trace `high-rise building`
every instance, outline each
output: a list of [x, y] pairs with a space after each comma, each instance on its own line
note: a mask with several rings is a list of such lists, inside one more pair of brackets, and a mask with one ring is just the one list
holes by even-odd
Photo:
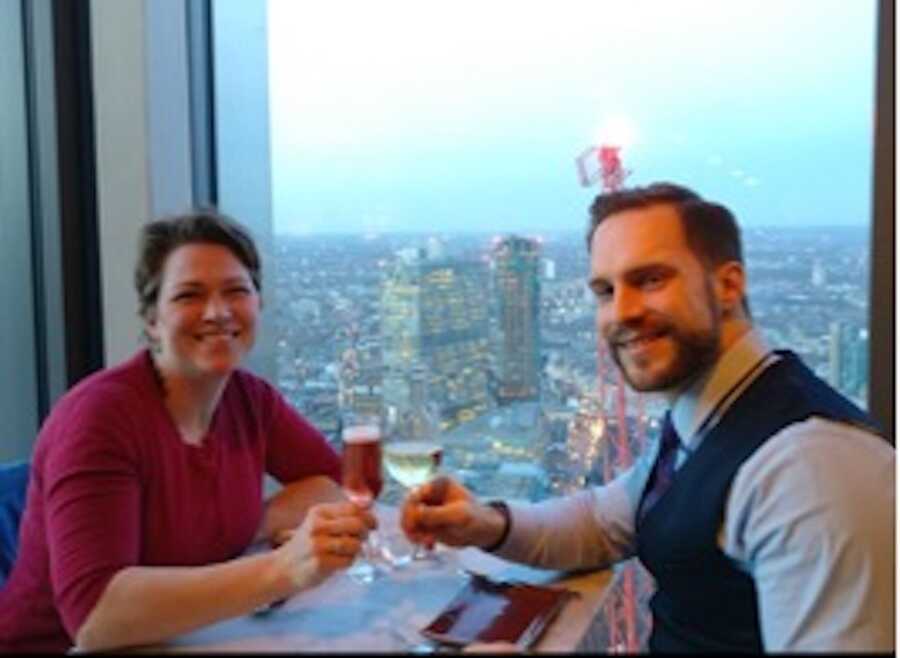
[[424, 250], [404, 250], [391, 265], [383, 283], [381, 294], [381, 325], [384, 377], [382, 391], [385, 406], [401, 417], [422, 399], [419, 387], [424, 376], [424, 399], [439, 416], [441, 429], [446, 430], [484, 413], [489, 407], [486, 366], [488, 357], [487, 321], [489, 308], [484, 295], [486, 280], [483, 263], [475, 261], [460, 261], [428, 257]]
[[863, 406], [866, 404], [866, 391], [868, 376], [868, 330], [852, 328], [849, 323], [842, 321], [832, 321], [829, 326], [829, 382], [836, 388]]
[[497, 352], [499, 387], [496, 395], [501, 403], [516, 400], [534, 399], [538, 397], [540, 380], [540, 331], [539, 318], [541, 255], [540, 243], [536, 240], [513, 236], [507, 236], [496, 241], [493, 246], [491, 257], [497, 308], [499, 348]]

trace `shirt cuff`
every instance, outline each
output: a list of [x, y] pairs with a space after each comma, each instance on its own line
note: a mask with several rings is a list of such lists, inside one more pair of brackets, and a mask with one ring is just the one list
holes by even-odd
[[504, 519], [504, 526], [500, 537], [492, 544], [481, 549], [483, 550], [492, 553], [502, 546], [508, 537], [512, 524], [511, 516], [508, 505], [503, 500], [494, 500], [486, 502], [486, 505], [498, 511]]

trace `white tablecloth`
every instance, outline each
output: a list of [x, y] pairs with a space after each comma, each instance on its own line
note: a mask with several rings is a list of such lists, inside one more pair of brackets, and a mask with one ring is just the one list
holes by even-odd
[[[440, 546], [438, 552], [443, 564], [437, 568], [415, 563], [392, 570], [388, 575], [368, 584], [361, 584], [342, 572], [313, 589], [296, 594], [281, 607], [261, 616], [251, 615], [220, 622], [181, 636], [163, 645], [152, 647], [153, 652], [288, 652], [404, 652], [425, 639], [418, 634], [447, 604], [468, 580], [466, 569], [499, 580], [517, 580], [539, 584], [552, 583], [578, 591], [582, 595], [567, 604], [536, 645], [535, 650], [566, 651], [604, 648], [589, 646], [590, 626], [597, 613], [610, 578], [609, 572], [598, 572], [574, 577], [509, 563], [475, 549], [455, 550]], [[381, 507], [379, 511], [381, 532], [390, 541], [404, 543], [394, 520], [395, 509]]]

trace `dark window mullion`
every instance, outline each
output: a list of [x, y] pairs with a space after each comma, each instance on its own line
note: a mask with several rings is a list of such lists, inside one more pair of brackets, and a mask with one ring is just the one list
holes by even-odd
[[895, 29], [893, 0], [880, 0], [877, 28], [876, 119], [873, 150], [874, 166], [869, 316], [870, 329], [869, 408], [893, 443], [895, 432], [895, 261], [895, 199], [894, 195], [895, 173], [895, 70], [894, 55]]
[[95, 139], [91, 69], [90, 20], [90, 3], [79, 0], [56, 0], [53, 5], [57, 108], [57, 130], [58, 134], [60, 211], [65, 309], [67, 370], [70, 385], [104, 365], [101, 281], [97, 212]]
[[192, 153], [192, 168], [193, 202], [198, 205], [216, 205], [218, 201], [214, 109], [215, 92], [212, 47], [213, 41], [211, 7], [209, 0], [192, 0], [187, 8], [189, 63], [189, 88]]

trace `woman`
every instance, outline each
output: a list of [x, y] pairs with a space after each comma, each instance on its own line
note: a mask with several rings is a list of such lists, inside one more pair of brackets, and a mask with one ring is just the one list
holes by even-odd
[[[143, 229], [135, 280], [148, 347], [117, 366], [86, 377], [59, 401], [38, 435], [17, 563], [0, 595], [0, 650], [64, 650], [73, 646], [90, 651], [157, 642], [220, 619], [241, 615], [310, 587], [352, 562], [375, 519], [344, 500], [339, 488], [340, 461], [321, 434], [291, 408], [271, 385], [238, 367], [254, 342], [260, 307], [260, 264], [250, 235], [226, 216], [205, 212], [152, 222]], [[286, 486], [268, 501], [262, 501], [262, 476], [266, 471]], [[253, 542], [267, 540], [275, 549], [242, 556]]]

